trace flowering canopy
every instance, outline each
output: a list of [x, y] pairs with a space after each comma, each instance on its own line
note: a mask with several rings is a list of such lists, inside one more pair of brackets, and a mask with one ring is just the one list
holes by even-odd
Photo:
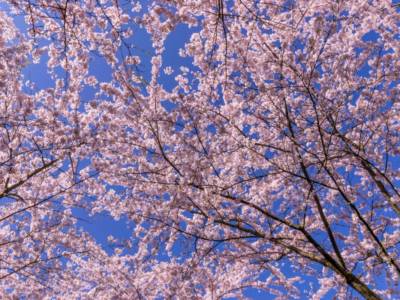
[[[252, 287], [278, 299], [319, 299], [332, 293], [340, 299], [348, 299], [352, 294], [367, 299], [398, 299], [400, 295], [400, 113], [399, 86], [400, 80], [399, 15], [394, 4], [386, 0], [253, 1], [203, 0], [112, 1], [108, 0], [2, 0], [0, 18], [0, 198], [0, 291], [11, 298], [48, 299], [215, 299], [247, 296]], [[93, 215], [104, 211], [117, 220], [122, 217], [128, 219], [130, 239], [124, 240], [109, 237], [115, 251], [110, 253], [77, 223], [76, 207]], [[188, 38], [178, 54], [191, 62], [179, 68], [165, 61], [166, 42], [176, 29], [185, 24]], [[24, 78], [24, 67], [39, 62], [51, 80], [48, 87], [39, 87]], [[153, 53], [136, 52], [135, 37], [141, 27], [151, 37]], [[102, 57], [109, 71], [109, 81], [90, 69], [95, 57]], [[174, 75], [176, 84], [169, 90], [163, 83], [165, 77]], [[149, 79], [141, 70], [151, 55]], [[23, 15], [26, 32], [13, 24]]]

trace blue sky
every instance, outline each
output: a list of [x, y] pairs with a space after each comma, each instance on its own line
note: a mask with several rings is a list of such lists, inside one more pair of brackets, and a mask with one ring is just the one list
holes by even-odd
[[[131, 235], [132, 224], [129, 224], [126, 217], [122, 217], [118, 222], [105, 213], [99, 213], [94, 216], [90, 216], [81, 209], [75, 209], [75, 214], [80, 220], [78, 223], [83, 229], [93, 235], [96, 239], [110, 254], [112, 249], [108, 248], [107, 237], [111, 235], [117, 238], [124, 239], [129, 239]], [[163, 54], [163, 68], [171, 66], [176, 70], [181, 66], [191, 67], [191, 58], [183, 58], [178, 55], [178, 51], [189, 38], [191, 34], [197, 28], [188, 29], [185, 25], [180, 25], [176, 29], [168, 38], [165, 46], [166, 50]], [[135, 35], [128, 40], [136, 47], [132, 49], [135, 55], [139, 55], [142, 59], [142, 63], [140, 69], [145, 79], [148, 80], [150, 75], [150, 64], [151, 56], [154, 52], [151, 46], [150, 36], [142, 29], [136, 26], [134, 27]], [[50, 77], [46, 72], [47, 65], [46, 57], [43, 57], [39, 64], [32, 64], [27, 66], [24, 70], [25, 79], [29, 80], [35, 83], [39, 90], [53, 85]], [[93, 75], [97, 77], [99, 81], [108, 81], [111, 79], [109, 69], [105, 61], [101, 57], [93, 56], [90, 69]], [[167, 90], [171, 90], [176, 84], [174, 77], [177, 75], [177, 71], [170, 75], [160, 74], [159, 81]], [[248, 289], [245, 294], [253, 299], [273, 299], [272, 296], [254, 289]], [[89, 100], [94, 94], [94, 90], [85, 90], [82, 94], [83, 100]], [[16, 17], [17, 24], [24, 32], [26, 29], [21, 17]], [[333, 299], [334, 293], [330, 292], [323, 299]], [[373, 40], [377, 37], [372, 33], [365, 38]], [[307, 278], [315, 283], [317, 283], [317, 279], [313, 278]], [[172, 109], [171, 105], [166, 104], [166, 109]], [[305, 294], [301, 299], [310, 299]], [[360, 72], [367, 74], [367, 69]], [[400, 0], [393, 2], [400, 3]], [[285, 271], [289, 272], [289, 268]]]

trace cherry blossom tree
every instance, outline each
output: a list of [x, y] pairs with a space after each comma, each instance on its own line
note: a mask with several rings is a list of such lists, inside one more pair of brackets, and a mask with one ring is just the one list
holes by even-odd
[[[1, 17], [0, 50], [1, 136], [0, 189], [1, 200], [0, 283], [2, 293], [11, 297], [77, 299], [202, 299], [245, 298], [249, 290], [256, 289], [280, 299], [321, 299], [333, 294], [336, 298], [395, 299], [400, 298], [400, 177], [399, 168], [400, 126], [399, 85], [400, 81], [399, 32], [400, 17], [395, 4], [386, 0], [254, 1], [242, 0], [182, 1], [176, 0], [140, 1], [41, 1], [9, 0]], [[111, 237], [109, 241], [114, 250], [111, 254], [79, 225], [73, 210], [76, 206], [93, 215], [104, 211], [117, 220], [123, 217], [128, 220], [131, 239], [121, 240]], [[165, 60], [166, 43], [178, 26], [187, 26], [187, 41], [177, 54], [190, 60], [190, 65], [174, 66]], [[141, 73], [141, 60], [149, 58], [134, 52], [135, 32], [141, 26], [152, 39], [151, 72], [147, 80]], [[23, 67], [46, 58], [52, 86], [40, 89], [24, 79]], [[111, 80], [102, 82], [90, 69], [94, 55], [103, 57], [110, 70]], [[11, 18], [17, 15], [25, 16], [27, 34], [16, 28]], [[176, 86], [170, 90], [164, 85], [165, 77], [175, 75]], [[92, 89], [95, 93], [89, 100], [82, 96], [84, 89]]]

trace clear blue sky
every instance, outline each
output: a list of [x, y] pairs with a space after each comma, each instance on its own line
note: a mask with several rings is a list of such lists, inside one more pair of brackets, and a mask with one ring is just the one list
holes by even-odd
[[[130, 238], [132, 225], [128, 223], [126, 218], [124, 217], [116, 221], [106, 214], [102, 213], [89, 217], [83, 210], [75, 209], [76, 217], [80, 218], [79, 225], [94, 236], [99, 243], [107, 249], [107, 238], [110, 234], [117, 238], [126, 239]], [[172, 66], [176, 71], [181, 66], [185, 66], [190, 67], [191, 59], [179, 57], [178, 51], [190, 37], [191, 32], [196, 31], [196, 28], [189, 30], [186, 26], [180, 25], [169, 37], [165, 46], [166, 50], [163, 55], [163, 67]], [[149, 36], [141, 29], [135, 26], [134, 30], [136, 33], [129, 41], [135, 46], [134, 53], [142, 58], [142, 64], [140, 67], [145, 78], [149, 80], [151, 52], [153, 53]], [[52, 81], [46, 72], [46, 58], [44, 57], [39, 64], [27, 66], [24, 71], [25, 79], [28, 79], [36, 83], [38, 89], [48, 87], [52, 85]], [[108, 81], [110, 78], [110, 72], [104, 60], [98, 57], [94, 56], [91, 62], [91, 72], [101, 81]], [[161, 74], [159, 80], [167, 90], [172, 89], [176, 84], [174, 77], [178, 74], [176, 72], [171, 75]], [[261, 293], [254, 289], [249, 289], [246, 293], [251, 299], [275, 299], [266, 293]], [[89, 100], [93, 95], [93, 91], [88, 90], [81, 94], [85, 100]], [[21, 30], [26, 30], [21, 17], [17, 17], [17, 23]], [[333, 299], [333, 292], [326, 294], [325, 299]], [[376, 38], [372, 32], [371, 35], [365, 38], [372, 39]], [[316, 283], [318, 282], [315, 278], [306, 278]], [[309, 299], [305, 294], [302, 299]], [[393, 2], [400, 3], [400, 0]], [[285, 271], [289, 272], [289, 268]]]

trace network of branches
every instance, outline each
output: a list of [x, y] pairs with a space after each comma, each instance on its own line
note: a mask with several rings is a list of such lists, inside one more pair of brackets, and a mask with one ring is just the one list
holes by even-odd
[[[400, 46], [398, 6], [388, 0], [260, 0], [156, 0], [150, 1], [84, 0], [0, 0], [0, 293], [7, 299], [212, 299], [252, 298], [256, 290], [273, 299], [400, 299]], [[90, 219], [104, 213], [116, 221], [124, 219], [128, 238], [109, 237], [106, 245], [85, 229], [81, 214]], [[171, 40], [183, 45], [175, 54], [174, 64], [169, 61]], [[184, 27], [185, 36], [175, 37]], [[29, 68], [40, 71], [26, 75]], [[102, 71], [94, 71], [100, 63]]]

